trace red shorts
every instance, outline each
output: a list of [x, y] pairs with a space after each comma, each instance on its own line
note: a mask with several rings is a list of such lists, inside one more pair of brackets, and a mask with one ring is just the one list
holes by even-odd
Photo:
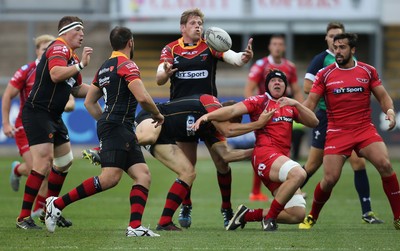
[[350, 156], [353, 150], [358, 154], [360, 150], [374, 142], [381, 142], [383, 141], [381, 137], [378, 133], [374, 125], [370, 123], [370, 124], [364, 127], [359, 128], [347, 129], [333, 129], [331, 128], [327, 130], [325, 147], [324, 150], [324, 155], [329, 154]]
[[14, 136], [15, 138], [16, 144], [19, 150], [19, 152], [21, 156], [26, 152], [30, 150], [28, 140], [24, 129], [21, 125], [21, 127], [18, 127], [16, 131]]
[[269, 175], [272, 165], [277, 158], [281, 156], [287, 156], [273, 147], [255, 147], [253, 153], [252, 160], [252, 164], [254, 172], [258, 175], [260, 179], [267, 188], [273, 193], [282, 183], [280, 182], [274, 182], [270, 180]]

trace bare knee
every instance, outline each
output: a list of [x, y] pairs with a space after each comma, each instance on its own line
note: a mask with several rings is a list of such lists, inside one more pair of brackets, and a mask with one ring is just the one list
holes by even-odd
[[149, 170], [149, 169], [145, 170], [142, 170], [140, 173], [136, 174], [136, 183], [142, 185], [143, 187], [150, 188], [151, 182], [151, 174]]
[[180, 179], [186, 183], [186, 184], [191, 185], [194, 181], [196, 177], [196, 173], [193, 169], [193, 172], [188, 172], [181, 175], [180, 174]]
[[[298, 187], [303, 184], [306, 179], [307, 175], [307, 174], [305, 170], [299, 166], [293, 166], [295, 167], [291, 168], [287, 175], [287, 176], [286, 180], [290, 180], [296, 182], [294, 183], [298, 184]], [[281, 168], [280, 173], [279, 172], [280, 178], [283, 176], [284, 168]]]
[[116, 186], [119, 182], [120, 178], [120, 176], [117, 176], [105, 175], [102, 174], [98, 176], [99, 178], [100, 184], [103, 190], [106, 190]]
[[383, 158], [377, 162], [375, 168], [376, 166], [376, 168], [382, 177], [386, 177], [392, 175], [393, 171], [392, 166], [389, 159], [387, 158]]

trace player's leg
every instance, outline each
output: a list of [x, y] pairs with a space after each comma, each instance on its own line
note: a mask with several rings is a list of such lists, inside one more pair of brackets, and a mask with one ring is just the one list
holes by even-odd
[[[191, 214], [192, 210], [191, 191], [193, 184], [189, 187], [189, 188], [186, 196], [182, 202], [182, 205], [178, 219], [179, 223], [182, 227], [187, 227], [191, 225]], [[197, 161], [197, 147], [198, 143], [196, 142], [177, 142], [177, 144], [184, 153], [187, 158], [191, 162], [194, 167]]]
[[395, 172], [392, 167], [389, 157], [386, 145], [383, 141], [379, 141], [370, 144], [364, 147], [359, 150], [360, 154], [368, 160], [375, 166], [379, 173], [381, 177], [384, 191], [388, 199], [393, 213], [394, 219], [394, 225], [396, 229], [400, 230], [400, 192], [399, 183]]
[[11, 188], [15, 191], [19, 190], [21, 176], [28, 176], [30, 173], [32, 169], [32, 155], [30, 151], [28, 140], [26, 136], [25, 130], [21, 127], [20, 129], [15, 132], [15, 141], [20, 153], [24, 161], [21, 163], [17, 161], [12, 162], [11, 166], [10, 181]]
[[130, 194], [130, 218], [129, 225], [126, 231], [126, 237], [134, 237], [145, 236], [154, 237], [160, 236], [149, 229], [142, 226], [142, 218], [146, 205], [148, 198], [148, 194], [150, 186], [151, 180], [150, 170], [145, 162], [140, 146], [136, 144], [136, 147], [127, 153], [127, 165], [130, 166], [127, 171], [127, 173], [135, 182], [131, 189]]
[[362, 218], [363, 222], [372, 224], [376, 224], [383, 223], [383, 221], [377, 218], [372, 210], [371, 204], [370, 191], [369, 182], [367, 173], [366, 168], [366, 163], [364, 158], [358, 157], [354, 150], [349, 159], [351, 166], [354, 171], [354, 182], [356, 190], [358, 194], [361, 206], [362, 212]]
[[[305, 207], [306, 203], [301, 193], [300, 189], [298, 189], [295, 194], [286, 204], [284, 208], [278, 215], [276, 221], [277, 223], [290, 224], [297, 224], [303, 221], [305, 214]], [[256, 209], [249, 209], [244, 205], [240, 205], [225, 230], [234, 230], [239, 227], [243, 228], [247, 222], [261, 222], [267, 215], [270, 209], [264, 209], [260, 208]]]
[[304, 183], [301, 187], [303, 187], [317, 170], [319, 169], [322, 164], [325, 144], [328, 121], [326, 111], [320, 109], [315, 113], [319, 121], [318, 126], [312, 129], [312, 134], [311, 147], [309, 153], [308, 159], [303, 167], [306, 171], [307, 175], [306, 181]]
[[[231, 190], [232, 176], [231, 169], [228, 163], [224, 161], [224, 159], [216, 152], [211, 143], [206, 141], [206, 145], [209, 151], [211, 157], [217, 170], [217, 179], [221, 195], [222, 202], [221, 205], [221, 213], [223, 217], [224, 223], [224, 227], [226, 227], [233, 215], [233, 212], [231, 202]], [[214, 144], [222, 144], [226, 147], [228, 147], [225, 141], [221, 141]]]
[[151, 145], [155, 144], [160, 134], [162, 127], [163, 126], [154, 127], [154, 125], [153, 121], [150, 117], [149, 119], [145, 119], [139, 123], [136, 127], [135, 133], [138, 141], [139, 145]]
[[328, 200], [334, 187], [339, 179], [341, 174], [342, 168], [346, 159], [343, 155], [335, 154], [328, 154], [324, 156], [323, 165], [324, 174], [322, 179], [317, 185], [314, 192], [314, 196], [311, 210], [309, 214], [299, 226], [300, 229], [310, 229], [316, 222], [323, 207]]
[[34, 201], [36, 197], [48, 170], [50, 169], [53, 161], [53, 143], [42, 143], [40, 144], [36, 144], [30, 147], [31, 153], [33, 158], [32, 163], [33, 167], [30, 174], [27, 179], [23, 198], [22, 208], [19, 215], [17, 219], [17, 227], [24, 229], [37, 229], [41, 228], [36, 225], [31, 218], [31, 212]]
[[[172, 144], [160, 144], [154, 146], [154, 150], [153, 153], [155, 158], [156, 158], [167, 167], [178, 175], [178, 177], [169, 190], [167, 196], [163, 211], [157, 226], [157, 230], [162, 230], [177, 231], [182, 230], [173, 224], [172, 219], [175, 212], [186, 196], [189, 188], [192, 184], [196, 175], [194, 167], [184, 154], [182, 150], [176, 145]], [[187, 228], [190, 227], [191, 222], [185, 222], [188, 224], [180, 224]]]
[[276, 224], [278, 215], [284, 208], [286, 204], [293, 196], [299, 188], [303, 183], [306, 178], [306, 173], [301, 165], [285, 156], [280, 156], [272, 163], [271, 168], [269, 175], [269, 179], [274, 182], [282, 182], [278, 189], [274, 191], [274, 199], [271, 204], [270, 208], [267, 214], [263, 220], [263, 227], [264, 231], [274, 231], [278, 228]]
[[323, 149], [311, 146], [309, 151], [307, 160], [303, 167], [307, 174], [307, 177], [305, 181], [302, 185], [301, 187], [304, 187], [307, 183], [308, 181], [319, 168], [322, 164], [323, 158]]
[[[60, 197], [51, 196], [46, 199], [46, 218], [45, 220], [47, 229], [51, 232], [54, 232], [57, 222], [61, 216], [61, 212], [64, 208], [73, 203], [109, 189], [117, 185], [121, 178], [123, 173], [123, 168], [126, 168], [126, 160], [128, 157], [128, 152], [124, 151], [109, 150], [109, 151], [101, 151], [102, 165], [101, 174], [97, 176], [91, 177], [85, 180], [79, 185], [67, 193]], [[142, 181], [145, 185], [146, 182]]]

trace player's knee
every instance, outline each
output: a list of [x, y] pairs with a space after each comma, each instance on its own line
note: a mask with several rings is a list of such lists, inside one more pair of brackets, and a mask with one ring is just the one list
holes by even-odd
[[340, 175], [339, 173], [339, 175], [335, 174], [325, 174], [323, 178], [325, 185], [327, 189], [331, 189], [335, 186], [339, 179]]
[[54, 158], [53, 162], [53, 166], [59, 171], [64, 172], [68, 172], [70, 167], [72, 164], [73, 158], [73, 154], [71, 150], [70, 152], [65, 155], [60, 157]]
[[298, 184], [303, 183], [307, 176], [307, 174], [305, 170], [300, 166], [300, 164], [292, 160], [287, 160], [281, 167], [279, 171], [279, 179], [282, 183], [283, 182], [290, 178], [292, 180], [298, 180]]
[[149, 170], [147, 170], [142, 172], [136, 176], [136, 183], [141, 185], [147, 188], [149, 188], [151, 184], [151, 174]]
[[190, 185], [193, 183], [196, 177], [196, 173], [195, 169], [192, 165], [188, 165], [184, 168], [180, 169], [180, 170], [181, 171], [177, 172], [178, 176], [178, 178], [182, 180], [186, 183]]
[[390, 160], [387, 158], [383, 158], [378, 162], [376, 167], [381, 176], [382, 176], [386, 177], [391, 175], [393, 173], [393, 169]]
[[295, 224], [302, 222], [304, 220], [306, 212], [306, 202], [305, 200], [301, 194], [296, 194], [285, 204], [285, 209], [291, 217], [290, 222], [290, 223]]

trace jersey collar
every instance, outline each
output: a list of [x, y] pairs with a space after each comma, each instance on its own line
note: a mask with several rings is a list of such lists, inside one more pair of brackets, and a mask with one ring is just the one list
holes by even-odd
[[179, 45], [183, 48], [185, 48], [189, 49], [197, 47], [202, 41], [204, 39], [198, 39], [200, 40], [196, 43], [190, 46], [189, 45], [185, 45], [184, 40], [183, 42], [183, 37], [179, 38], [178, 41]]
[[110, 57], [111, 58], [117, 57], [121, 56], [126, 58], [129, 59], [124, 53], [117, 51], [113, 51]]

